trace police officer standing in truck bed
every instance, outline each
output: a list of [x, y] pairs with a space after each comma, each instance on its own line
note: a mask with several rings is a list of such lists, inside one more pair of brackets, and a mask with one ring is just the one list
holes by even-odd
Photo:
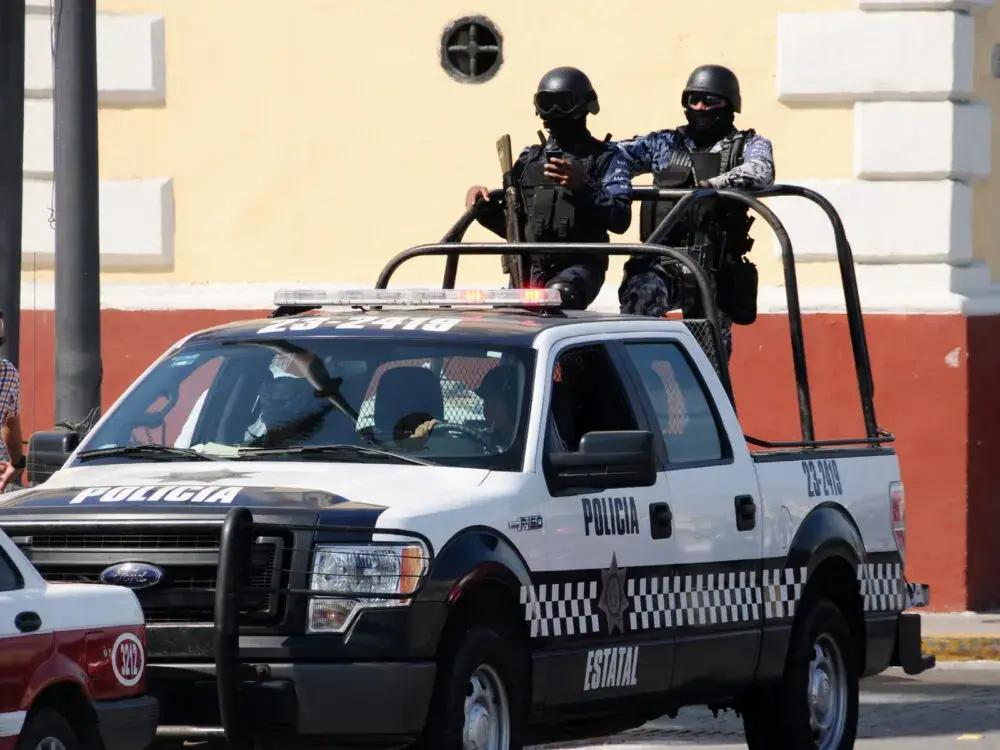
[[[541, 79], [534, 97], [535, 110], [549, 134], [545, 142], [524, 149], [513, 166], [512, 178], [520, 187], [523, 212], [521, 218], [527, 242], [609, 243], [609, 232], [624, 234], [631, 222], [631, 181], [626, 156], [612, 144], [593, 138], [587, 127], [587, 115], [599, 113], [598, 97], [587, 76], [575, 67], [560, 67], [550, 71]], [[584, 309], [594, 301], [603, 285], [608, 267], [608, 255], [553, 256], [531, 256], [529, 286], [558, 288], [566, 309]], [[469, 188], [465, 205], [470, 208], [480, 196], [489, 201], [479, 215], [478, 221], [496, 234], [506, 238], [504, 200], [490, 201], [487, 188], [479, 185]]]
[[[664, 188], [712, 187], [719, 189], [751, 189], [767, 187], [775, 182], [772, 143], [752, 130], [738, 130], [734, 124], [735, 114], [741, 111], [741, 95], [738, 79], [730, 69], [717, 65], [704, 65], [692, 71], [681, 97], [688, 125], [660, 131], [617, 144], [628, 157], [632, 175], [653, 173], [654, 185]], [[687, 247], [706, 270], [715, 289], [727, 361], [732, 354], [732, 323], [747, 325], [755, 321], [757, 308], [757, 268], [746, 257], [753, 242], [748, 233], [753, 220], [746, 207], [732, 200], [718, 198], [698, 201], [680, 224], [658, 243], [675, 247]], [[661, 317], [670, 310], [682, 309], [686, 318], [703, 317], [693, 277], [677, 263], [661, 263], [641, 255], [628, 259], [619, 293], [621, 312]], [[645, 241], [677, 202], [646, 202], [640, 208], [640, 241]]]

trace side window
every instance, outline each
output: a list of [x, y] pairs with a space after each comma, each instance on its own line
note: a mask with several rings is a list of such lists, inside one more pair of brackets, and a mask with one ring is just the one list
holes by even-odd
[[717, 460], [727, 457], [727, 444], [722, 434], [713, 409], [711, 398], [683, 351], [675, 343], [660, 342], [656, 343], [626, 343], [625, 348], [638, 373], [651, 402], [668, 450], [668, 462], [672, 465]]
[[605, 349], [601, 344], [570, 349], [560, 354], [552, 372], [550, 410], [546, 435], [546, 451], [576, 451], [583, 436], [589, 432], [600, 431], [637, 430], [637, 423], [621, 382]]
[[21, 575], [7, 555], [1, 548], [0, 551], [0, 592], [7, 592], [17, 590], [23, 587], [23, 580]]

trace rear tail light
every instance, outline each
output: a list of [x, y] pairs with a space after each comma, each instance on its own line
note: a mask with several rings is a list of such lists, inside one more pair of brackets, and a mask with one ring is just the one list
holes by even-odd
[[902, 482], [897, 481], [889, 484], [890, 514], [891, 526], [898, 550], [905, 563], [906, 532], [905, 511], [905, 490]]

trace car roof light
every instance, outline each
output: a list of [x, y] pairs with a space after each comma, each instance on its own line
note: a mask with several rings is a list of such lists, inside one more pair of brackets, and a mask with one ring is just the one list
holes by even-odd
[[562, 300], [559, 290], [547, 288], [519, 289], [449, 289], [445, 290], [427, 289], [316, 289], [282, 289], [275, 292], [274, 301], [275, 306], [420, 306], [424, 307], [443, 306], [504, 307], [559, 307]]

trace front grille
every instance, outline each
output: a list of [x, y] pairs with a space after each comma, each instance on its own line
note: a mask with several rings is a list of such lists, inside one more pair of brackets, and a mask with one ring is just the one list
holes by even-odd
[[33, 549], [127, 549], [131, 550], [184, 549], [201, 549], [216, 550], [219, 544], [219, 534], [178, 531], [174, 533], [146, 533], [138, 531], [130, 531], [126, 533], [107, 533], [41, 534], [33, 537], [32, 545]]
[[[55, 530], [49, 526], [35, 534], [29, 527], [8, 530], [48, 582], [99, 583], [102, 570], [118, 562], [139, 561], [155, 565], [164, 571], [163, 579], [152, 587], [135, 591], [142, 606], [147, 623], [209, 623], [214, 621], [214, 602], [221, 526], [192, 528], [95, 526], [88, 528], [66, 526]], [[279, 588], [287, 585], [281, 571], [289, 566], [283, 561], [290, 545], [285, 538], [268, 536], [256, 539], [252, 548], [250, 563], [245, 574], [244, 585], [251, 588]], [[241, 620], [243, 624], [273, 624], [280, 618], [279, 605], [281, 597], [264, 591], [245, 594], [242, 599]]]

